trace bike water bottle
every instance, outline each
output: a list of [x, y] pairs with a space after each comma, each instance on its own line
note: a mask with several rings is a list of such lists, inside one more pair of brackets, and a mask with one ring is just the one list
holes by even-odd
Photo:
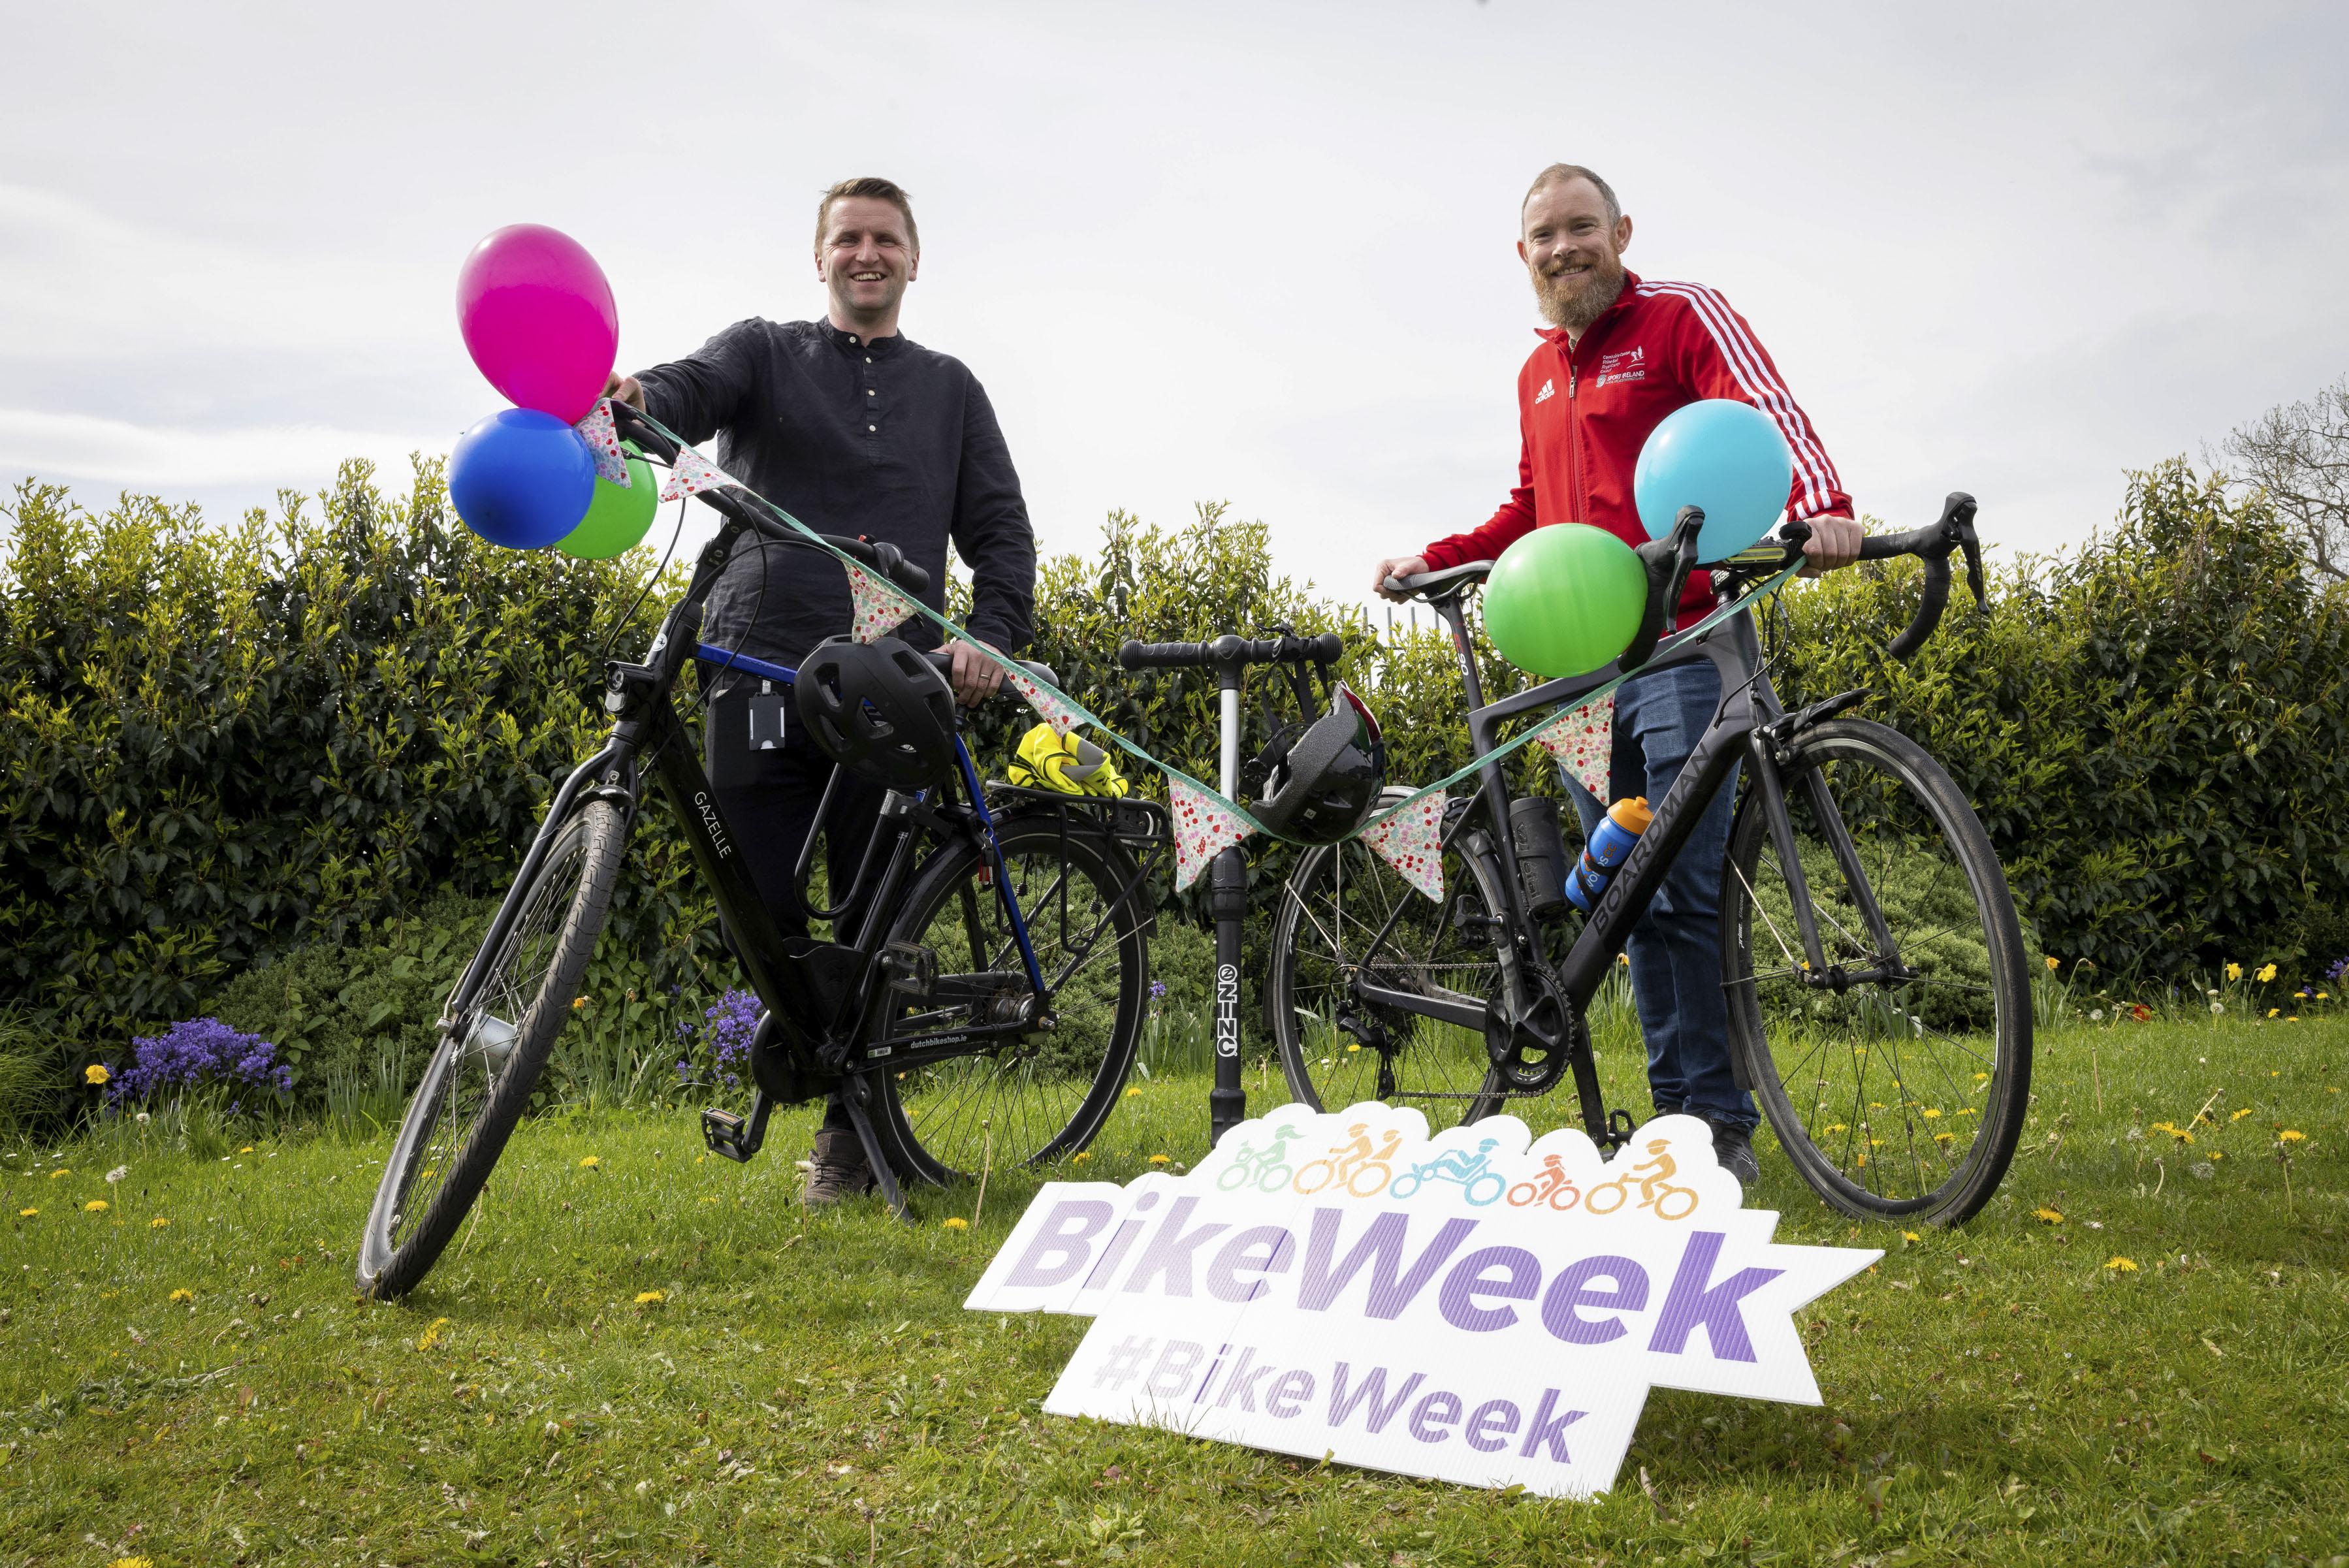
[[1589, 913], [1635, 843], [1653, 820], [1646, 797], [1634, 797], [1616, 802], [1590, 837], [1581, 858], [1567, 880], [1566, 895], [1580, 910]]

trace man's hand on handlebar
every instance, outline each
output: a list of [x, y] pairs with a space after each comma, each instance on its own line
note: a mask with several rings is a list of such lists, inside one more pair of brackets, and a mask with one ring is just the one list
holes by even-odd
[[958, 702], [965, 707], [975, 706], [999, 690], [1004, 680], [1004, 670], [994, 659], [969, 642], [957, 639], [948, 644], [951, 659], [949, 680]]
[[616, 371], [610, 374], [605, 392], [605, 397], [626, 403], [641, 412], [645, 410], [645, 395], [641, 385], [635, 378], [620, 375]]
[[1863, 530], [1855, 519], [1820, 514], [1807, 520], [1810, 535], [1803, 548], [1806, 564], [1800, 576], [1814, 579], [1824, 573], [1850, 566], [1858, 556]]
[[1405, 579], [1426, 573], [1430, 567], [1423, 556], [1414, 555], [1402, 557], [1391, 557], [1379, 562], [1373, 575], [1372, 591], [1392, 602], [1406, 602], [1411, 596], [1389, 590], [1385, 585], [1390, 577]]

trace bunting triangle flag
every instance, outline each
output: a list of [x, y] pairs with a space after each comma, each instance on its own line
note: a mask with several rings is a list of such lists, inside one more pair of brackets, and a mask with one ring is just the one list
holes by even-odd
[[1420, 891], [1441, 906], [1445, 894], [1441, 857], [1441, 827], [1446, 803], [1446, 795], [1441, 791], [1418, 798], [1392, 815], [1375, 822], [1360, 834], [1362, 842]]
[[1176, 853], [1175, 890], [1186, 889], [1222, 850], [1240, 842], [1253, 831], [1227, 802], [1170, 775], [1170, 799]]
[[1611, 693], [1564, 713], [1537, 737], [1536, 743], [1549, 753], [1603, 806], [1609, 805], [1614, 697]]
[[660, 502], [666, 503], [728, 485], [740, 485], [740, 482], [715, 466], [688, 446], [678, 452], [659, 497]]
[[871, 643], [895, 631], [914, 612], [912, 601], [901, 590], [853, 563], [844, 563], [853, 600], [852, 636], [858, 643]]
[[1073, 706], [1044, 687], [1016, 662], [1005, 664], [1006, 680], [1042, 721], [1056, 732], [1065, 736], [1081, 722], [1081, 716]]
[[616, 431], [608, 400], [599, 400], [590, 412], [574, 427], [594, 456], [598, 476], [623, 487], [632, 487], [626, 454]]

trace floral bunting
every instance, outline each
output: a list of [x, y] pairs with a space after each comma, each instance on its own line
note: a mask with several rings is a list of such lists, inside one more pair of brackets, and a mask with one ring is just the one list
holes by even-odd
[[1441, 906], [1445, 893], [1441, 859], [1441, 828], [1447, 796], [1440, 791], [1423, 796], [1371, 824], [1359, 835], [1364, 846], [1383, 859], [1416, 888]]
[[1609, 803], [1614, 697], [1611, 693], [1566, 712], [1539, 733], [1536, 742], [1550, 753], [1603, 807]]
[[1186, 889], [1222, 850], [1240, 842], [1253, 831], [1228, 802], [1169, 774], [1171, 814], [1176, 850], [1175, 890]]
[[631, 479], [626, 459], [612, 417], [608, 400], [599, 400], [590, 413], [575, 424], [574, 429], [588, 447], [594, 458], [599, 477], [623, 487], [631, 487]]
[[903, 592], [854, 563], [843, 563], [848, 577], [853, 604], [852, 636], [858, 643], [871, 643], [895, 631], [914, 612], [912, 603]]
[[1032, 710], [1056, 732], [1064, 736], [1070, 733], [1081, 721], [1081, 715], [1072, 705], [1045, 687], [1016, 662], [1004, 664], [1006, 680]]
[[666, 503], [728, 485], [740, 485], [740, 482], [718, 468], [689, 446], [678, 452], [674, 461], [669, 477], [660, 493], [659, 501]]

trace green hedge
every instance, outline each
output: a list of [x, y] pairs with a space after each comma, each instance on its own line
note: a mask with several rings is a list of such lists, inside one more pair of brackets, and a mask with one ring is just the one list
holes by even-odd
[[[625, 650], [642, 646], [678, 574], [632, 610], [652, 555], [597, 565], [484, 546], [450, 514], [436, 466], [419, 463], [406, 499], [387, 498], [357, 462], [312, 507], [288, 495], [278, 516], [206, 527], [191, 510], [127, 495], [100, 515], [50, 485], [19, 486], [0, 554], [0, 751], [12, 786], [0, 800], [0, 996], [65, 1051], [119, 1051], [132, 1033], [228, 1003], [257, 1028], [269, 984], [301, 992], [296, 1033], [312, 1075], [396, 1048], [446, 953], [371, 1002], [351, 977], [255, 979], [287, 953], [420, 952], [414, 932], [502, 889], [552, 787], [602, 732], [595, 653], [626, 613]], [[1777, 680], [1792, 698], [1868, 687], [1871, 712], [1912, 732], [1942, 757], [1976, 801], [2049, 951], [2154, 981], [2233, 959], [2321, 965], [2348, 948], [2349, 597], [2315, 589], [2271, 514], [2174, 463], [2133, 478], [2120, 524], [2079, 555], [2002, 568], [1987, 618], [1961, 604], [1914, 665], [1886, 666], [1878, 650], [1905, 621], [1917, 589], [1913, 563], [1840, 574], [1784, 596]], [[1117, 643], [1262, 631], [1277, 621], [1348, 636], [1346, 672], [1385, 717], [1399, 779], [1425, 780], [1467, 759], [1453, 651], [1432, 628], [1381, 636], [1361, 614], [1271, 570], [1267, 530], [1210, 507], [1176, 530], [1112, 514], [1097, 554], [1050, 557], [1040, 571], [1037, 649], [1076, 695], [1142, 744], [1212, 778], [1215, 692], [1201, 674], [1131, 675], [1113, 667]], [[593, 984], [615, 1037], [665, 1035], [731, 977], [674, 824], [647, 812]], [[998, 764], [1029, 718], [1004, 703], [982, 711], [978, 745]], [[1255, 868], [1260, 902], [1288, 868], [1288, 851], [1270, 846]], [[1479, 643], [1490, 694], [1521, 684]], [[1518, 776], [1555, 794], [1555, 778], [1528, 760]]]

